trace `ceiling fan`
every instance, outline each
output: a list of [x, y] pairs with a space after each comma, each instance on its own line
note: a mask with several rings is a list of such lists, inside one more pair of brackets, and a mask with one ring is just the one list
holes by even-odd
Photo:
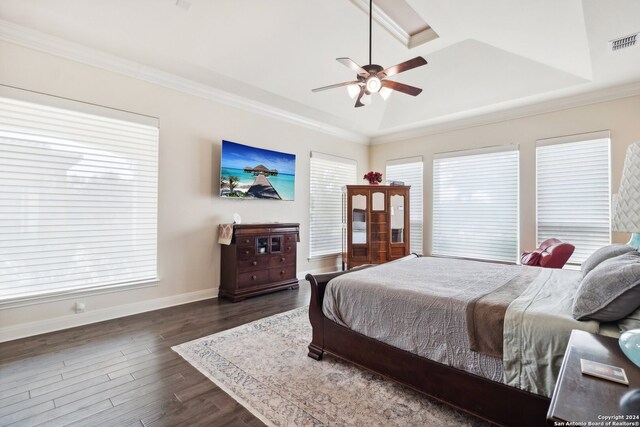
[[316, 92], [346, 86], [352, 98], [357, 96], [355, 107], [361, 107], [370, 103], [370, 96], [374, 93], [379, 93], [385, 100], [393, 90], [413, 96], [419, 95], [423, 89], [386, 79], [389, 77], [427, 64], [426, 60], [420, 56], [387, 68], [372, 63], [372, 0], [370, 0], [369, 23], [369, 65], [360, 66], [349, 58], [337, 58], [336, 60], [357, 73], [355, 80], [312, 89], [312, 92]]

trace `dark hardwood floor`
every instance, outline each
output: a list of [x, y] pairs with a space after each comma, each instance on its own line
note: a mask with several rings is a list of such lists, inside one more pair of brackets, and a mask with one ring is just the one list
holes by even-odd
[[309, 284], [301, 280], [300, 290], [287, 290], [245, 300], [234, 304], [222, 299], [212, 299], [0, 344], [0, 426], [12, 425], [137, 426], [199, 426], [262, 426], [261, 422], [173, 351], [172, 346], [307, 304], [309, 300]]

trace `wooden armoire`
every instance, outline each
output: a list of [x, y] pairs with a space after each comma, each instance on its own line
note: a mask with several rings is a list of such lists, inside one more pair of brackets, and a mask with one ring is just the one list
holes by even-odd
[[348, 269], [366, 264], [379, 264], [401, 258], [410, 254], [410, 245], [409, 186], [363, 185], [351, 185], [346, 187], [345, 194], [345, 203], [346, 211], [344, 216], [346, 223], [345, 247], [343, 251], [343, 265]]

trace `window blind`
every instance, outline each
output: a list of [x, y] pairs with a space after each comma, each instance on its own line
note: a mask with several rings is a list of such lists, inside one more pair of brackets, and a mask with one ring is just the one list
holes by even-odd
[[310, 257], [315, 257], [342, 253], [343, 231], [343, 187], [347, 185], [356, 184], [357, 164], [355, 160], [347, 159], [316, 152], [312, 152], [310, 162]]
[[423, 255], [423, 164], [422, 157], [409, 158], [387, 161], [386, 168], [386, 180], [391, 181], [401, 181], [410, 186], [410, 251]]
[[515, 146], [437, 155], [434, 160], [433, 207], [433, 235], [432, 254], [439, 255], [512, 262], [517, 260], [519, 247], [518, 223], [519, 219], [519, 154]]
[[537, 239], [539, 243], [549, 238], [557, 238], [572, 244], [577, 248], [568, 263], [576, 265], [581, 263], [597, 249], [611, 242], [610, 211], [610, 140], [607, 134], [578, 135], [571, 139], [555, 139], [538, 141], [536, 150], [537, 166]]
[[156, 279], [158, 127], [154, 126], [0, 96], [0, 303], [5, 303], [100, 288], [118, 287]]

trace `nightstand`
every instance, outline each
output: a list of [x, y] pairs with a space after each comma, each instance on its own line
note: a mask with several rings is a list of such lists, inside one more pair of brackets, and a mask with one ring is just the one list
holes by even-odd
[[[640, 369], [624, 355], [619, 347], [617, 339], [589, 333], [573, 329], [567, 348], [547, 415], [547, 424], [556, 426], [571, 425], [599, 425], [606, 426], [608, 421], [627, 422], [619, 425], [640, 426]], [[623, 368], [629, 381], [629, 386], [582, 374], [580, 359], [586, 359]]]

